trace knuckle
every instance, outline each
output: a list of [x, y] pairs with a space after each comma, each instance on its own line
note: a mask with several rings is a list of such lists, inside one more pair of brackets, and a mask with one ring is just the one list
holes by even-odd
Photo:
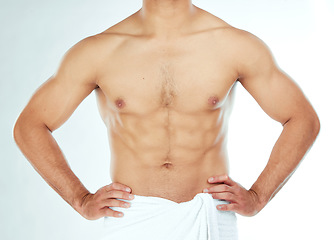
[[118, 213], [119, 212], [109, 209], [111, 210], [107, 212], [107, 216], [112, 217], [117, 217]]
[[112, 216], [113, 212], [114, 211], [109, 208], [107, 208], [104, 210], [104, 214], [107, 216]]
[[227, 210], [227, 205], [223, 204], [224, 205], [219, 205], [218, 208], [219, 210], [223, 210], [223, 211]]
[[113, 190], [112, 189], [109, 193], [111, 197], [115, 198], [117, 193], [117, 191]]
[[130, 204], [126, 202], [114, 199], [110, 200], [110, 202], [111, 206], [116, 207], [123, 207], [125, 208], [130, 206]]
[[125, 192], [122, 192], [122, 195], [123, 199], [129, 199], [130, 198], [130, 194]]
[[125, 202], [121, 202], [120, 205], [125, 208], [130, 207], [130, 203]]
[[105, 197], [108, 198], [113, 198], [111, 199], [117, 198], [117, 197], [116, 193], [117, 195], [116, 191], [112, 190], [110, 191], [109, 191], [107, 196]]
[[237, 205], [233, 204], [231, 204], [229, 210], [232, 211], [236, 211], [237, 209]]
[[109, 217], [120, 217], [119, 213], [120, 214], [124, 215], [123, 214], [123, 213], [116, 211], [113, 210], [109, 208], [106, 208], [105, 212], [104, 210], [104, 215], [108, 216]]
[[123, 215], [123, 213], [122, 212], [114, 211], [113, 216], [116, 217], [122, 217]]
[[217, 199], [220, 199], [221, 200], [225, 198], [226, 197], [225, 193], [217, 193], [216, 197], [217, 195]]
[[112, 207], [117, 207], [118, 206], [117, 202], [118, 201], [114, 199], [110, 199], [108, 202], [109, 206]]
[[99, 200], [103, 195], [103, 191], [98, 191], [94, 194], [95, 198], [95, 199]]
[[123, 201], [117, 200], [114, 199], [114, 206], [121, 207], [123, 206]]

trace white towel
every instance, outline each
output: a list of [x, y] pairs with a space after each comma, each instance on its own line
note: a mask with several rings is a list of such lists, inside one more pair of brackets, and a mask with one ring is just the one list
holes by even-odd
[[212, 198], [211, 194], [207, 193], [198, 193], [192, 200], [185, 202], [179, 203], [166, 199], [158, 197], [145, 196], [135, 195], [135, 199], [127, 201], [131, 203], [131, 208], [112, 207], [112, 209], [123, 212], [124, 216], [120, 218], [109, 217], [105, 217], [104, 222], [104, 227], [103, 240], [237, 240], [237, 224], [235, 212], [224, 212], [216, 209], [216, 205], [228, 203], [226, 201], [218, 200]]

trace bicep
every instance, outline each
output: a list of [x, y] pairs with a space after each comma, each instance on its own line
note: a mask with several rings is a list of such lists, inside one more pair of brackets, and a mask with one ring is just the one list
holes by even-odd
[[239, 80], [246, 90], [250, 93], [260, 106], [269, 116], [282, 124], [286, 123], [290, 119], [295, 116], [301, 116], [314, 110], [313, 109], [301, 90], [293, 80], [277, 66], [269, 50], [262, 41], [255, 39], [255, 43], [253, 43], [253, 51], [252, 58], [244, 58], [245, 63], [241, 65], [242, 67], [241, 71], [242, 73]]
[[78, 44], [71, 48], [67, 54], [64, 57], [57, 72], [36, 91], [25, 108], [21, 115], [26, 121], [30, 121], [36, 124], [43, 124], [53, 131], [61, 126], [71, 115], [77, 107], [96, 87], [95, 78], [95, 74], [94, 63], [92, 65], [91, 54], [84, 42], [79, 42]]

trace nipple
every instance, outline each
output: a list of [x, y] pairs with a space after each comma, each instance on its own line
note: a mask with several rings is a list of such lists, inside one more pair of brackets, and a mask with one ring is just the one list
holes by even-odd
[[209, 104], [213, 106], [217, 105], [218, 101], [219, 103], [219, 98], [215, 96], [213, 96], [208, 99]]
[[115, 102], [116, 106], [121, 109], [122, 108], [125, 106], [125, 103], [123, 99], [117, 99]]

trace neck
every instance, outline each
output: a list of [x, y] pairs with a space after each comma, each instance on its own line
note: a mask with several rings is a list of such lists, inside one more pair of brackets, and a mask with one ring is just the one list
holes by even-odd
[[141, 19], [146, 30], [151, 33], [158, 36], [169, 36], [177, 34], [183, 31], [182, 29], [190, 25], [194, 17], [197, 8], [193, 5], [191, 0], [143, 0], [143, 5], [139, 12], [139, 16]]

